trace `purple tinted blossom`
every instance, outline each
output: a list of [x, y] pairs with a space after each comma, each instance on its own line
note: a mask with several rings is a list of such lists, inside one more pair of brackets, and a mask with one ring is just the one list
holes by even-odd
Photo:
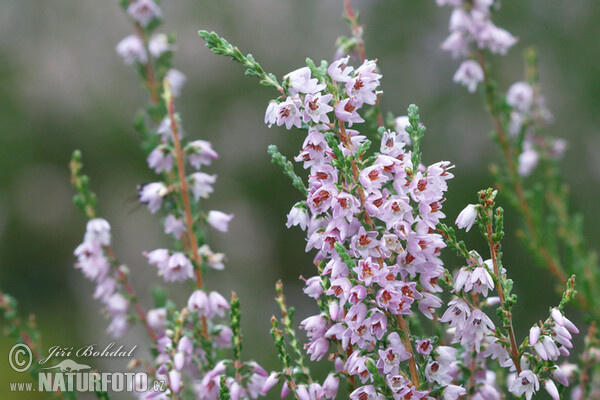
[[139, 194], [140, 202], [146, 204], [151, 213], [156, 213], [160, 208], [162, 204], [163, 199], [169, 192], [168, 188], [161, 182], [154, 182], [144, 186], [140, 189]]
[[171, 282], [176, 281], [180, 282], [184, 281], [193, 277], [193, 267], [189, 259], [185, 255], [184, 253], [178, 252], [170, 256], [165, 269], [162, 270], [163, 279], [167, 282]]
[[203, 316], [208, 317], [210, 314], [210, 305], [208, 297], [204, 291], [200, 290], [195, 290], [192, 294], [188, 300], [188, 309], [192, 312], [196, 312], [201, 317]]
[[461, 386], [452, 385], [448, 385], [443, 391], [443, 395], [444, 399], [449, 400], [456, 400], [460, 397], [466, 395], [467, 392], [466, 389]]
[[86, 226], [86, 232], [84, 238], [84, 242], [98, 242], [101, 246], [106, 246], [110, 245], [111, 238], [110, 229], [111, 231], [110, 225], [107, 221], [101, 218], [96, 218], [89, 220]]
[[523, 144], [523, 152], [519, 155], [518, 160], [518, 171], [519, 175], [525, 177], [530, 175], [537, 165], [539, 160], [539, 156], [538, 153], [530, 142], [526, 141]]
[[418, 340], [417, 339], [415, 348], [418, 353], [427, 356], [432, 352], [433, 348], [432, 342], [431, 339], [421, 339], [423, 340]]
[[531, 328], [529, 332], [529, 344], [534, 347], [537, 343], [541, 333], [541, 331], [540, 327], [536, 325]]
[[304, 106], [303, 121], [306, 122], [312, 121], [314, 123], [329, 123], [329, 119], [327, 113], [331, 112], [334, 109], [329, 104], [333, 97], [331, 94], [323, 95], [320, 92], [315, 94], [307, 94], [304, 100]]
[[360, 108], [363, 105], [354, 98], [348, 98], [339, 102], [335, 109], [336, 116], [340, 121], [347, 122], [350, 127], [355, 123], [360, 123], [364, 122], [364, 119], [360, 117], [360, 116], [356, 110]]
[[552, 380], [549, 379], [544, 382], [544, 387], [545, 389], [552, 398], [554, 400], [560, 400], [560, 396], [558, 390], [556, 386]]
[[474, 309], [469, 318], [459, 331], [457, 329], [455, 341], [459, 338], [461, 345], [475, 348], [478, 353], [482, 342], [487, 335], [490, 334], [492, 329], [494, 329], [494, 324], [485, 313], [478, 309]]
[[127, 65], [133, 65], [134, 63], [138, 63], [145, 64], [148, 60], [148, 56], [146, 50], [142, 41], [137, 35], [130, 35], [121, 40], [116, 47], [116, 51], [119, 56], [123, 58], [124, 63]]
[[214, 189], [212, 185], [216, 182], [216, 175], [211, 175], [202, 172], [198, 172], [191, 174], [188, 178], [191, 184], [191, 190], [194, 197], [197, 202], [201, 198], [208, 198], [211, 193], [213, 193]]
[[218, 158], [218, 154], [214, 151], [210, 142], [202, 140], [196, 140], [196, 141], [189, 142], [185, 148], [186, 153], [188, 153], [188, 159], [189, 163], [197, 169], [200, 169], [202, 165], [210, 165], [212, 161]]
[[[277, 106], [276, 115], [276, 122], [277, 126], [285, 125], [288, 130], [293, 126], [300, 128], [301, 126], [301, 114], [300, 110], [301, 102], [300, 100], [288, 97], [285, 101], [281, 103]], [[271, 124], [271, 120], [270, 116], [268, 120]]]
[[377, 392], [375, 388], [371, 384], [366, 386], [362, 386], [355, 390], [350, 394], [350, 400], [383, 400], [385, 397], [381, 394]]
[[173, 166], [174, 159], [172, 155], [169, 147], [162, 145], [158, 145], [149, 155], [147, 159], [148, 166], [153, 169], [154, 169], [157, 174], [163, 172], [170, 172]]
[[146, 317], [148, 324], [153, 330], [158, 331], [162, 331], [164, 328], [166, 322], [167, 312], [165, 308], [160, 308], [154, 309], [148, 311]]
[[165, 78], [168, 81], [171, 92], [174, 97], [179, 97], [184, 86], [187, 80], [186, 76], [180, 71], [172, 68], [167, 71]]
[[284, 76], [284, 80], [289, 80], [290, 89], [289, 90], [292, 95], [299, 93], [303, 93], [312, 94], [320, 91], [325, 88], [325, 84], [319, 84], [317, 78], [311, 78], [311, 70], [307, 67], [303, 67], [291, 72]]
[[152, 0], [137, 0], [132, 2], [127, 9], [128, 14], [137, 22], [145, 28], [153, 19], [158, 18], [162, 16], [162, 12], [159, 6]]
[[164, 226], [165, 234], [172, 234], [176, 239], [180, 239], [183, 232], [188, 231], [182, 218], [176, 218], [174, 215], [170, 214], [166, 217]]
[[319, 298], [323, 293], [322, 281], [320, 276], [315, 276], [305, 281], [305, 288], [303, 289], [304, 293], [311, 297], [315, 299]]
[[483, 81], [484, 77], [483, 71], [480, 65], [476, 61], [472, 60], [466, 60], [461, 64], [459, 68], [456, 72], [453, 78], [454, 82], [460, 83], [468, 88], [469, 92], [473, 93], [476, 89], [478, 84]]
[[231, 214], [226, 214], [220, 211], [211, 210], [208, 214], [206, 218], [207, 222], [215, 229], [221, 232], [227, 232], [228, 230], [229, 224], [235, 215]]
[[350, 74], [355, 69], [349, 65], [348, 67], [349, 55], [336, 61], [330, 64], [328, 68], [328, 73], [333, 80], [339, 82], [348, 82], [351, 78]]
[[535, 392], [539, 390], [539, 382], [537, 377], [531, 370], [525, 369], [517, 376], [509, 386], [509, 391], [513, 394], [517, 396], [522, 396], [524, 393], [527, 399], [530, 400], [532, 396]]
[[301, 203], [296, 203], [296, 205], [292, 208], [288, 214], [287, 219], [286, 227], [288, 228], [298, 225], [302, 230], [306, 230], [308, 225], [309, 220], [309, 216], [307, 211]]
[[221, 253], [215, 253], [210, 249], [208, 245], [205, 244], [198, 249], [198, 253], [202, 258], [206, 260], [206, 265], [210, 268], [221, 271], [225, 269], [224, 263], [226, 260], [225, 254]]
[[459, 229], [464, 229], [468, 232], [471, 228], [476, 220], [478, 213], [478, 205], [468, 204], [461, 212], [458, 216], [455, 223]]
[[100, 242], [96, 241], [85, 241], [75, 249], [74, 254], [78, 259], [78, 261], [75, 265], [75, 267], [81, 269], [85, 277], [91, 280], [100, 282], [108, 274], [110, 267], [109, 261], [105, 258]]
[[153, 57], [158, 58], [165, 53], [173, 49], [173, 45], [170, 44], [167, 35], [163, 33], [159, 34], [156, 34], [152, 36], [148, 42], [148, 48]]
[[524, 113], [529, 112], [534, 98], [533, 88], [529, 84], [525, 82], [517, 82], [510, 87], [507, 93], [506, 98], [506, 102], [513, 107], [519, 111]]

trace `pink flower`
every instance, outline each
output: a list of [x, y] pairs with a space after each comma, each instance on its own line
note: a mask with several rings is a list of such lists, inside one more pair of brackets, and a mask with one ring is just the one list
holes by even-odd
[[279, 104], [277, 109], [276, 120], [277, 126], [285, 125], [288, 130], [293, 126], [300, 128], [301, 126], [301, 113], [299, 109], [302, 101], [288, 97], [285, 101]]
[[148, 56], [146, 50], [142, 41], [137, 35], [130, 35], [121, 40], [116, 47], [116, 51], [119, 56], [123, 58], [125, 65], [131, 65], [137, 63], [145, 64], [148, 60]]
[[176, 218], [173, 214], [169, 214], [166, 218], [164, 226], [165, 234], [172, 234], [176, 239], [180, 239], [183, 232], [188, 231], [183, 221], [184, 220], [180, 218]]
[[311, 121], [315, 123], [329, 123], [329, 119], [327, 113], [331, 112], [334, 109], [328, 104], [334, 96], [330, 94], [324, 95], [320, 93], [313, 94], [309, 94], [305, 96], [304, 104], [303, 121], [307, 122]]
[[471, 228], [475, 222], [478, 215], [478, 210], [479, 206], [477, 205], [470, 204], [464, 208], [458, 216], [455, 223], [459, 229], [464, 229], [468, 232]]
[[517, 82], [510, 87], [507, 93], [506, 98], [506, 102], [513, 107], [519, 111], [523, 112], [527, 112], [530, 110], [533, 100], [534, 96], [533, 89], [528, 83], [524, 82]]
[[188, 258], [182, 252], [177, 252], [170, 256], [166, 268], [162, 270], [164, 281], [169, 282], [176, 281], [181, 282], [193, 277], [193, 266]]
[[337, 118], [342, 121], [347, 122], [350, 127], [355, 123], [361, 123], [365, 121], [362, 119], [356, 110], [360, 108], [363, 105], [354, 98], [348, 98], [339, 102], [335, 109], [335, 113]]
[[336, 61], [330, 64], [328, 68], [328, 73], [333, 80], [339, 82], [347, 82], [351, 79], [350, 74], [354, 68], [350, 66], [348, 66], [349, 56], [347, 56]]
[[305, 93], [312, 94], [320, 91], [325, 88], [325, 84], [319, 84], [316, 78], [311, 78], [311, 70], [307, 67], [303, 67], [291, 72], [284, 76], [284, 80], [289, 80], [290, 89], [289, 90], [292, 95], [299, 93]]
[[185, 149], [186, 153], [188, 153], [188, 159], [189, 163], [197, 169], [201, 169], [201, 165], [210, 165], [214, 159], [218, 159], [218, 154], [214, 151], [210, 142], [202, 140], [197, 140], [189, 143], [188, 144]]
[[207, 222], [215, 229], [222, 232], [227, 232], [228, 230], [229, 222], [234, 218], [233, 214], [226, 214], [220, 211], [213, 211], [208, 212], [207, 218]]
[[162, 199], [168, 194], [168, 190], [164, 183], [160, 182], [154, 182], [144, 186], [140, 189], [139, 194], [140, 202], [146, 204], [151, 213], [156, 213], [160, 208], [162, 204]]
[[191, 184], [192, 184], [191, 189], [193, 196], [197, 202], [200, 198], [208, 198], [211, 193], [213, 193], [214, 189], [212, 186], [216, 180], [216, 175], [211, 175], [201, 172], [192, 173], [188, 178]]
[[527, 400], [530, 400], [532, 396], [535, 392], [539, 390], [539, 382], [537, 377], [531, 370], [525, 369], [516, 377], [509, 387], [509, 391], [513, 394], [517, 396], [526, 395]]
[[150, 168], [154, 169], [157, 174], [163, 172], [168, 172], [172, 170], [174, 160], [171, 151], [168, 147], [163, 145], [159, 145], [150, 153], [147, 159], [147, 162]]
[[89, 220], [86, 226], [86, 233], [84, 239], [85, 242], [97, 242], [104, 246], [108, 246], [111, 241], [111, 229], [109, 223], [105, 220], [101, 218], [96, 218]]
[[129, 5], [127, 11], [136, 22], [145, 27], [155, 18], [162, 16], [162, 12], [159, 6], [152, 0], [137, 0]]
[[484, 78], [484, 74], [480, 64], [473, 60], [466, 60], [461, 64], [459, 68], [456, 72], [453, 79], [454, 81], [462, 84], [468, 88], [469, 92], [473, 93], [476, 90], [478, 83], [482, 82]]

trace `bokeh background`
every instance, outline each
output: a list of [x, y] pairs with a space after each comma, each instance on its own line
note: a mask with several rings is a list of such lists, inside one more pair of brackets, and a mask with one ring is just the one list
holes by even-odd
[[[149, 304], [149, 287], [157, 281], [154, 268], [147, 265], [141, 253], [169, 243], [159, 226], [157, 218], [135, 204], [136, 184], [155, 179], [146, 164], [131, 124], [133, 115], [147, 100], [134, 70], [125, 67], [114, 51], [115, 44], [133, 30], [115, 0], [0, 0], [0, 288], [18, 298], [23, 314], [36, 313], [45, 347], [57, 345], [77, 348], [94, 342], [101, 346], [110, 343], [98, 305], [91, 297], [92, 287], [73, 266], [73, 250], [82, 240], [85, 221], [72, 204], [67, 163], [74, 148], [83, 151], [86, 171], [98, 196], [100, 214], [111, 222], [117, 255], [131, 267], [133, 283], [143, 301]], [[303, 139], [301, 133], [263, 125], [264, 108], [275, 94], [244, 75], [240, 66], [210, 53], [196, 34], [198, 29], [215, 30], [257, 58], [264, 68], [280, 76], [303, 65], [306, 55], [316, 60], [333, 58], [336, 37], [349, 34], [349, 27], [342, 21], [342, 0], [164, 0], [165, 30], [179, 36], [175, 66], [186, 74], [189, 80], [178, 103], [188, 137], [210, 140], [221, 156], [210, 169], [219, 175], [215, 193], [206, 206], [236, 214], [228, 234], [213, 233], [210, 239], [213, 249], [228, 253], [227, 271], [209, 274], [207, 285], [226, 294], [235, 289], [242, 300], [245, 358], [253, 358], [270, 370], [279, 367], [268, 331], [270, 315], [276, 314], [273, 284], [282, 277], [290, 303], [297, 307], [298, 322], [316, 309], [302, 294], [299, 275], [312, 276], [311, 256], [305, 254], [303, 234], [299, 229], [285, 230], [285, 214], [300, 197], [266, 154], [267, 144], [276, 143], [284, 154], [295, 156]], [[452, 160], [457, 166], [444, 209], [451, 223], [466, 203], [474, 201], [476, 190], [492, 185], [488, 166], [500, 157], [489, 137], [491, 127], [479, 99], [451, 82], [458, 63], [438, 48], [445, 37], [450, 10], [437, 8], [434, 1], [353, 1], [364, 22], [367, 56], [378, 59], [383, 75], [383, 108], [402, 116], [411, 102], [420, 105], [422, 119], [428, 128], [423, 145], [424, 161]], [[570, 145], [564, 159], [564, 176], [571, 187], [573, 207], [583, 211], [588, 242], [598, 249], [600, 166], [600, 53], [596, 39], [600, 36], [600, 3], [596, 1], [525, 0], [505, 2], [495, 19], [521, 40], [506, 58], [494, 58], [503, 88], [522, 78], [522, 51], [529, 43], [538, 45], [543, 89], [556, 120], [547, 134], [566, 138]], [[507, 237], [504, 244], [505, 264], [515, 281], [520, 301], [516, 311], [517, 331], [521, 335], [557, 301], [552, 280], [537, 267], [514, 236], [520, 217], [507, 206]], [[0, 337], [0, 394], [2, 399], [44, 398], [38, 395], [8, 393], [8, 382], [30, 381], [28, 375], [12, 372], [6, 360], [12, 341]], [[125, 360], [91, 360], [100, 371], [125, 370]], [[118, 343], [144, 346], [145, 337], [142, 330], [134, 329]], [[472, 247], [485, 246], [476, 233], [468, 235]], [[184, 300], [178, 286], [169, 286], [175, 297]], [[448, 265], [458, 267], [457, 259], [448, 253]]]

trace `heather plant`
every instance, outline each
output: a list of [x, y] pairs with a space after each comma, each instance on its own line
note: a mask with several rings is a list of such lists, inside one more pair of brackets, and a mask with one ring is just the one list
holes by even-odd
[[[282, 397], [292, 392], [296, 399], [336, 398], [341, 381], [352, 399], [466, 398], [499, 399], [507, 394], [529, 399], [542, 388], [556, 400], [574, 378], [570, 364], [559, 366], [559, 359], [570, 355], [573, 335], [580, 331], [564, 314], [565, 305], [576, 297], [575, 276], [565, 277], [561, 299], [542, 323], [533, 321], [528, 338], [516, 338], [512, 312], [518, 301], [508, 271], [502, 264], [503, 209], [496, 204], [497, 190], [489, 189], [478, 192], [478, 203], [468, 205], [456, 219], [456, 225], [469, 231], [475, 223], [488, 244], [489, 258], [485, 259], [457, 238], [454, 229], [440, 222], [452, 164], [444, 161], [425, 166], [419, 146], [425, 131], [416, 106], [410, 105], [407, 116], [384, 120], [379, 107], [381, 74], [375, 60], [366, 59], [361, 27], [349, 1], [345, 1], [346, 17], [352, 28], [352, 38], [341, 38], [334, 62], [306, 60], [306, 65], [284, 76], [282, 82], [214, 32], [199, 31], [213, 53], [228, 56], [247, 67], [246, 74], [259, 77], [261, 84], [277, 89], [280, 95], [268, 104], [264, 123], [304, 131], [306, 136], [300, 153], [293, 158], [308, 170], [308, 183], [295, 173], [292, 163], [272, 145], [268, 153], [306, 198], [294, 205], [288, 216], [287, 227], [297, 225], [306, 232], [306, 251], [315, 251], [314, 263], [319, 275], [306, 279], [305, 294], [317, 301], [318, 313], [299, 323], [309, 338], [304, 350], [312, 361], [328, 360], [331, 372], [322, 383], [315, 381], [306, 365], [280, 284], [277, 299], [284, 318], [272, 320], [272, 333], [283, 368], [268, 379], [265, 390], [282, 381]], [[516, 40], [507, 32], [490, 24], [481, 46], [503, 54]], [[462, 64], [454, 78], [474, 92], [484, 75], [478, 63], [469, 59]], [[444, 247], [453, 248], [466, 265], [455, 271], [443, 264], [440, 253]], [[520, 167], [508, 175], [523, 174], [532, 167]], [[461, 56], [464, 52], [445, 43], [444, 47]], [[351, 55], [359, 60], [351, 66]], [[450, 292], [443, 297], [444, 286]]]
[[517, 233], [540, 266], [549, 272], [562, 287], [573, 273], [579, 277], [577, 304], [582, 310], [585, 321], [589, 325], [584, 355], [575, 369], [578, 385], [574, 390], [573, 398], [596, 398], [598, 394], [598, 381], [591, 387], [590, 372], [590, 358], [598, 343], [596, 324], [600, 317], [599, 271], [596, 251], [590, 250], [583, 233], [583, 216], [570, 210], [568, 186], [563, 182], [559, 161], [567, 147], [566, 140], [546, 135], [543, 130], [554, 120], [542, 92], [538, 66], [538, 54], [535, 47], [529, 47], [524, 52], [525, 69], [523, 79], [511, 85], [504, 94], [493, 76], [494, 65], [490, 56], [496, 54], [505, 55], [518, 41], [511, 33], [493, 24], [493, 14], [500, 11], [500, 1], [453, 1], [437, 0], [438, 5], [452, 7], [449, 25], [450, 35], [443, 41], [441, 48], [462, 61], [454, 76], [454, 81], [466, 85], [470, 92], [479, 91], [493, 124], [492, 137], [501, 151], [503, 164], [491, 168], [498, 189], [522, 217], [524, 225]]
[[[565, 148], [565, 141], [542, 136], [541, 129], [552, 119], [540, 91], [535, 50], [526, 51], [526, 78], [502, 94], [492, 80], [487, 53], [505, 55], [518, 39], [492, 23], [491, 16], [500, 4], [492, 1], [437, 0], [439, 5], [453, 6], [449, 36], [441, 47], [462, 61], [453, 79], [472, 92], [480, 90], [494, 125], [494, 138], [502, 150], [505, 165], [493, 168], [496, 187], [473, 192], [473, 203], [466, 206], [451, 225], [444, 222], [445, 193], [451, 190], [454, 164], [449, 161], [430, 162], [420, 149], [426, 130], [417, 106], [409, 105], [405, 117], [380, 110], [382, 74], [375, 59], [367, 58], [362, 25], [349, 0], [343, 1], [352, 36], [339, 38], [333, 60], [316, 63], [310, 59], [281, 79], [265, 71], [252, 55], [246, 55], [214, 32], [198, 32], [212, 52], [233, 58], [263, 85], [276, 90], [278, 96], [267, 104], [264, 121], [304, 135], [302, 147], [291, 161], [272, 144], [267, 150], [301, 195], [287, 215], [287, 228], [298, 227], [306, 233], [305, 250], [314, 256], [315, 275], [304, 280], [304, 294], [315, 302], [313, 315], [297, 323], [280, 281], [276, 286], [276, 301], [282, 316], [271, 318], [271, 333], [281, 368], [269, 374], [256, 361], [243, 361], [240, 301], [234, 293], [230, 300], [205, 286], [205, 274], [225, 269], [225, 255], [210, 248], [209, 239], [214, 231], [226, 233], [233, 215], [207, 208], [204, 202], [213, 192], [217, 177], [208, 170], [218, 155], [208, 140], [188, 140], [175, 104], [187, 78], [172, 66], [175, 36], [158, 32], [164, 18], [159, 0], [120, 0], [135, 31], [117, 44], [116, 53], [138, 74], [148, 94], [148, 103], [133, 119], [148, 166], [157, 174], [154, 182], [138, 185], [138, 201], [152, 213], [161, 215], [161, 228], [170, 239], [169, 247], [147, 250], [143, 255], [161, 279], [188, 291], [187, 304], [177, 304], [162, 286], [152, 290], [153, 305], [142, 305], [129, 278], [139, 270], [127, 267], [115, 254], [110, 223], [100, 216], [88, 176], [83, 174], [82, 153], [74, 151], [70, 165], [76, 204], [88, 220], [82, 243], [75, 250], [76, 268], [95, 285], [93, 297], [101, 303], [111, 337], [120, 338], [137, 322], [146, 329], [149, 356], [130, 359], [129, 369], [145, 372], [150, 381], [149, 389], [135, 394], [140, 399], [256, 400], [280, 384], [280, 394], [300, 400], [453, 399], [492, 400], [511, 397], [528, 399], [543, 390], [555, 400], [569, 395], [574, 399], [597, 399], [598, 313], [596, 257], [586, 246], [579, 217], [571, 215], [557, 162]], [[559, 295], [543, 321], [516, 320], [513, 313], [519, 306], [510, 274], [516, 266], [503, 263], [504, 212], [499, 193], [524, 216], [524, 230], [519, 233], [541, 265], [557, 279]], [[0, 306], [9, 325], [8, 334], [16, 341], [27, 345], [39, 363], [43, 349], [34, 319], [19, 318], [14, 298], [0, 292]], [[587, 327], [582, 355], [571, 354], [579, 329], [566, 315], [569, 302], [581, 306]], [[486, 246], [475, 248], [461, 240], [461, 230], [480, 232]], [[77, 394], [57, 384], [53, 397], [74, 399]], [[311, 363], [326, 364], [324, 376], [311, 373]], [[109, 399], [109, 393], [97, 390], [97, 397]], [[522, 338], [516, 326], [530, 329]], [[37, 378], [38, 364], [28, 371]], [[306, 171], [297, 174], [297, 163]]]

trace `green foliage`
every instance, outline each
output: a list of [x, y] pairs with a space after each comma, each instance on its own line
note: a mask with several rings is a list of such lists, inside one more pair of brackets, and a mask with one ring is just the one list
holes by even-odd
[[72, 155], [71, 161], [69, 165], [71, 173], [71, 183], [76, 191], [76, 193], [73, 199], [74, 203], [84, 214], [89, 219], [95, 218], [96, 213], [96, 208], [97, 202], [95, 193], [91, 192], [89, 177], [81, 173], [81, 169], [83, 168], [82, 155], [79, 150], [75, 150]]
[[231, 57], [235, 61], [242, 64], [247, 68], [245, 72], [246, 75], [258, 77], [260, 80], [260, 84], [269, 87], [274, 87], [283, 93], [283, 88], [279, 84], [275, 76], [271, 73], [266, 73], [263, 69], [250, 54], [244, 56], [237, 47], [232, 46], [226, 39], [220, 37], [217, 33], [200, 30], [198, 33], [201, 38], [205, 40], [207, 47], [215, 54]]

